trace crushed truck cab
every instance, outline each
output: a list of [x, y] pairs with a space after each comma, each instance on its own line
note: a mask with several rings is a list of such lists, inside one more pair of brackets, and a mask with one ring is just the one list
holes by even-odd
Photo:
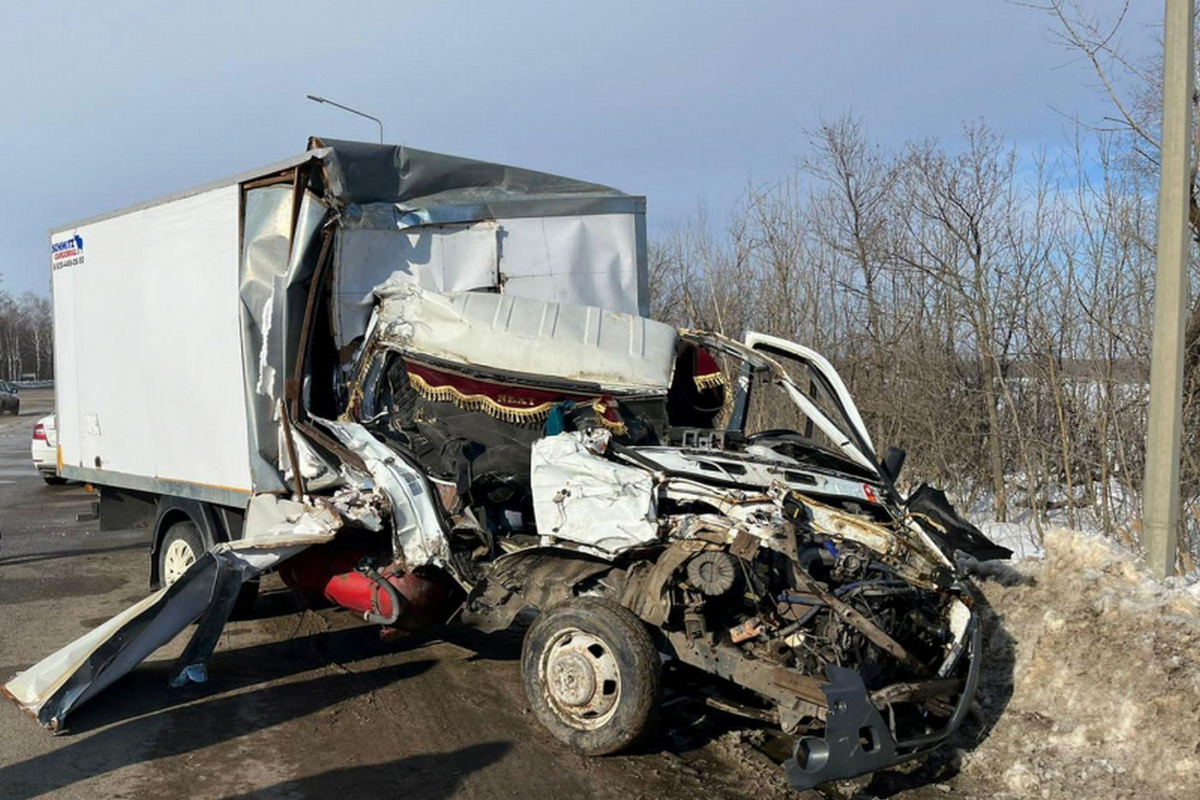
[[5, 692], [48, 727], [59, 728], [71, 712], [197, 618], [201, 621], [172, 676], [175, 683], [205, 680], [205, 663], [243, 585], [269, 569], [313, 602], [335, 602], [392, 631], [415, 632], [451, 622], [493, 632], [528, 622], [520, 667], [533, 714], [563, 743], [585, 754], [611, 753], [631, 745], [654, 724], [664, 659], [709, 676], [708, 702], [727, 712], [776, 725], [797, 741], [785, 774], [795, 789], [869, 772], [924, 754], [946, 740], [964, 718], [979, 680], [982, 630], [954, 555], [1004, 556], [928, 486], [903, 498], [895, 485], [902, 454], [880, 460], [858, 409], [833, 365], [807, 347], [750, 331], [741, 342], [710, 332], [680, 329], [646, 318], [644, 223], [640, 199], [568, 179], [397, 148], [313, 141], [314, 154], [275, 182], [243, 181], [245, 238], [240, 266], [248, 488], [240, 537], [214, 546], [174, 583], [11, 681]]

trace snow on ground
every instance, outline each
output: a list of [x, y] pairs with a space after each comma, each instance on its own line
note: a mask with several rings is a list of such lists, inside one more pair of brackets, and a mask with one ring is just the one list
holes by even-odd
[[965, 795], [999, 798], [1133, 798], [1200, 798], [1200, 584], [1155, 581], [1125, 552], [1100, 537], [1053, 528], [1044, 534], [1044, 558], [1023, 560], [1015, 569], [985, 563], [977, 580], [990, 608], [984, 679], [979, 698], [982, 723], [991, 728], [980, 741], [965, 742], [954, 787]]
[[1098, 482], [1076, 487], [1071, 510], [1067, 507], [1068, 495], [1063, 487], [1056, 485], [1042, 487], [1038, 499], [1040, 511], [1034, 512], [1030, 506], [1034, 504], [1021, 488], [1026, 482], [1020, 473], [1009, 477], [1010, 489], [1008, 519], [1004, 522], [995, 521], [994, 493], [986, 487], [968, 487], [952, 494], [963, 515], [993, 541], [1012, 550], [1014, 560], [1030, 557], [1039, 558], [1043, 556], [1042, 538], [1047, 530], [1054, 528], [1067, 528], [1096, 536], [1103, 536], [1108, 528], [1127, 542], [1135, 541], [1135, 522], [1140, 515], [1139, 505], [1115, 479], [1110, 482], [1106, 496], [1108, 500], [1108, 525], [1100, 502], [1103, 486]]
[[1045, 554], [1037, 531], [1027, 522], [999, 522], [988, 519], [976, 522], [977, 527], [993, 542], [1009, 549], [1013, 552], [1013, 560], [1018, 561], [1024, 558], [1040, 558]]

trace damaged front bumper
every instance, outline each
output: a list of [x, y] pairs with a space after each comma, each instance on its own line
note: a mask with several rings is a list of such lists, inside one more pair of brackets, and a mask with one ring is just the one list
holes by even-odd
[[805, 736], [796, 741], [792, 758], [784, 763], [788, 783], [794, 789], [802, 791], [830, 781], [851, 778], [884, 769], [929, 753], [947, 741], [961, 724], [970, 708], [979, 684], [982, 656], [982, 634], [979, 619], [972, 616], [967, 634], [969, 644], [967, 649], [968, 669], [961, 693], [947, 724], [941, 730], [898, 739], [894, 724], [889, 724], [873, 702], [861, 677], [852, 670], [832, 665], [826, 666], [828, 681], [821, 688], [827, 699], [827, 720], [823, 737]]

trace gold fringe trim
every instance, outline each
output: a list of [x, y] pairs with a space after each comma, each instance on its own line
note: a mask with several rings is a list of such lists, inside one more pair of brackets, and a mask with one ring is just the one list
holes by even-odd
[[[481, 411], [503, 421], [513, 424], [527, 424], [545, 420], [557, 402], [549, 402], [526, 408], [512, 408], [504, 405], [485, 395], [479, 394], [467, 394], [452, 386], [433, 386], [416, 373], [408, 372], [410, 384], [423, 398], [432, 402], [450, 402], [465, 410]], [[600, 423], [616, 435], [622, 436], [628, 433], [627, 427], [623, 421], [611, 421], [604, 416], [608, 405], [599, 397], [591, 404]]]
[[482, 411], [498, 419], [514, 424], [528, 423], [545, 420], [555, 403], [549, 402], [526, 408], [512, 408], [501, 404], [486, 395], [478, 394], [469, 395], [452, 386], [433, 386], [416, 373], [409, 372], [410, 385], [424, 398], [434, 402], [450, 402], [465, 410]]
[[621, 436], [627, 435], [628, 431], [626, 424], [619, 419], [615, 422], [608, 419], [604, 414], [607, 409], [607, 405], [603, 400], [598, 398], [591, 404], [601, 425], [612, 432], [614, 435]]
[[716, 388], [725, 385], [726, 381], [722, 373], [719, 372], [701, 376], [694, 376], [694, 382], [698, 390], [702, 391]]

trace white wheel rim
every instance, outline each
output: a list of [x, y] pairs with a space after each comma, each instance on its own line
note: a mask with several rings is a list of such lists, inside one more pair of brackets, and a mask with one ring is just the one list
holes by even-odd
[[606, 724], [615, 713], [621, 690], [620, 672], [615, 658], [608, 644], [593, 634], [574, 628], [568, 628], [558, 633], [543, 652], [540, 662], [542, 683], [550, 706], [565, 723], [580, 730], [593, 730]]
[[183, 540], [178, 539], [171, 542], [167, 548], [164, 559], [164, 573], [163, 578], [165, 585], [171, 585], [196, 561], [196, 555], [190, 544]]

